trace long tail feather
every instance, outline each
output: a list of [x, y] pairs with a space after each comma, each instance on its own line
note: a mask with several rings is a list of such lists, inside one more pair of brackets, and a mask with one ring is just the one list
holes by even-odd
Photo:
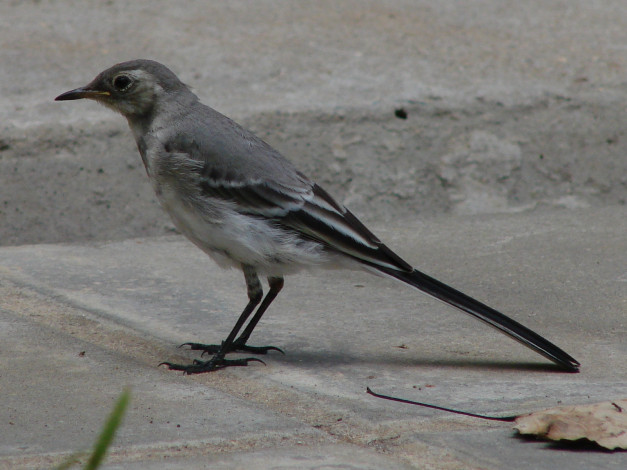
[[402, 281], [422, 291], [427, 294], [459, 309], [467, 313], [497, 329], [549, 359], [569, 372], [578, 372], [580, 364], [574, 358], [552, 343], [526, 327], [492, 308], [445, 284], [419, 271], [405, 272], [378, 266], [373, 267], [385, 274]]

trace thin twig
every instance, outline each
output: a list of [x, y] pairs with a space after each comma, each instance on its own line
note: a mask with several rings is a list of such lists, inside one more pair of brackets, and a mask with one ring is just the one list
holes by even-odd
[[435, 405], [394, 397], [379, 394], [374, 392], [367, 386], [367, 393], [375, 397], [397, 402], [415, 405], [434, 409], [467, 416], [488, 420], [508, 422], [513, 422], [518, 416], [506, 416], [502, 417], [481, 415], [469, 412], [442, 407]]

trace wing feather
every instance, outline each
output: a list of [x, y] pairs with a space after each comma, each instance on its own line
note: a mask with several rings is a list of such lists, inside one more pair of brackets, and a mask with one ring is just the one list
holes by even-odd
[[203, 196], [222, 199], [233, 203], [234, 209], [241, 213], [266, 219], [276, 226], [295, 231], [307, 238], [320, 242], [330, 249], [341, 252], [353, 258], [375, 265], [380, 265], [387, 268], [410, 272], [413, 268], [389, 249], [348, 210], [336, 201], [318, 185], [309, 181], [299, 187], [281, 185], [270, 181], [254, 180], [246, 181], [233, 175], [228, 179], [215, 177], [220, 175], [214, 170], [205, 169], [201, 178], [200, 188]]

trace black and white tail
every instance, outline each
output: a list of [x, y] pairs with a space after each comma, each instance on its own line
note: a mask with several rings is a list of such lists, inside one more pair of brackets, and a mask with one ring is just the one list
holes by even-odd
[[378, 271], [404, 282], [418, 289], [427, 294], [467, 313], [497, 329], [549, 359], [569, 372], [578, 372], [580, 364], [575, 359], [558, 347], [538, 334], [494, 309], [443, 283], [417, 270], [410, 272], [405, 272], [377, 266]]

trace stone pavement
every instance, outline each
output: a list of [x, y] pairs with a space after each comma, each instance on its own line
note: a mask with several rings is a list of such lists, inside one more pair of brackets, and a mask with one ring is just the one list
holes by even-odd
[[0, 417], [0, 468], [36, 468], [50, 464], [62, 453], [89, 446], [118, 394], [126, 385], [132, 387], [132, 404], [106, 468], [463, 468], [621, 468], [627, 456], [621, 453], [579, 452], [515, 438], [509, 424], [491, 423], [378, 400], [364, 393], [366, 386], [383, 393], [484, 413], [520, 413], [563, 404], [586, 403], [623, 397], [626, 389], [625, 306], [627, 209], [615, 207], [603, 210], [553, 211], [542, 213], [450, 218], [377, 230], [392, 247], [430, 273], [498, 307], [560, 345], [582, 363], [581, 374], [559, 373], [543, 358], [480, 323], [399, 284], [362, 273], [326, 272], [287, 277], [286, 287], [252, 337], [254, 344], [278, 344], [286, 353], [265, 356], [266, 364], [189, 377], [156, 366], [162, 360], [190, 362], [198, 354], [175, 348], [184, 341], [218, 342], [225, 337], [246, 301], [241, 273], [220, 270], [180, 236], [103, 243], [7, 247], [0, 249], [2, 410]]
[[[569, 2], [362, 0], [299, 2], [280, 0], [91, 2], [43, 1], [0, 1], [0, 397], [0, 469], [50, 468], [73, 451], [89, 448], [123, 387], [131, 386], [132, 402], [105, 469], [436, 468], [626, 469], [627, 454], [577, 450], [516, 438], [508, 424], [487, 422], [379, 400], [365, 394], [365, 389], [478, 412], [513, 414], [559, 405], [624, 398], [627, 387], [626, 315], [627, 307], [627, 137], [627, 10], [623, 0], [574, 0]], [[191, 377], [157, 367], [161, 361], [191, 361], [198, 355], [176, 347], [185, 341], [218, 342], [226, 336], [246, 301], [242, 273], [222, 271], [174, 231], [156, 203], [124, 119], [92, 103], [54, 103], [54, 96], [87, 82], [112, 63], [142, 57], [166, 63], [208, 104], [252, 128], [332, 192], [401, 255], [426, 272], [498, 308], [558, 344], [582, 363], [581, 374], [558, 373], [545, 359], [482, 324], [401, 285], [362, 273], [322, 272], [293, 275], [253, 335], [254, 343], [279, 345], [287, 354], [271, 353], [262, 364]]]

